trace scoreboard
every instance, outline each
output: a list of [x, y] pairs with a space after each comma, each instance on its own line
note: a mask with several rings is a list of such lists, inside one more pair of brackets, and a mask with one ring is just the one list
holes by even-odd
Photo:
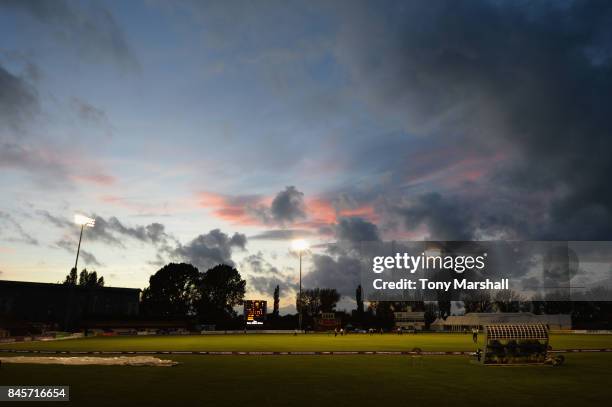
[[263, 300], [244, 300], [244, 314], [245, 320], [247, 325], [262, 325], [265, 319], [267, 310], [267, 301]]

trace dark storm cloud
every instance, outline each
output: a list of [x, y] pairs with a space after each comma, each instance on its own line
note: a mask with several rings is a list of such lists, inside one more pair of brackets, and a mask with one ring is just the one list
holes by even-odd
[[430, 234], [440, 240], [472, 240], [475, 227], [473, 223], [473, 215], [468, 207], [460, 202], [454, 201], [448, 198], [444, 198], [438, 193], [429, 193], [418, 197], [410, 206], [403, 208], [397, 210], [404, 218], [406, 223], [406, 227], [410, 229], [416, 229], [422, 224], [427, 224]]
[[359, 284], [363, 259], [360, 251], [361, 243], [369, 244], [381, 241], [378, 227], [374, 224], [359, 217], [341, 218], [334, 228], [337, 239], [337, 243], [328, 246], [325, 254], [313, 254], [312, 261], [313, 269], [303, 277], [306, 287], [335, 288], [343, 295], [350, 296], [354, 295], [354, 291]]
[[358, 217], [352, 217], [348, 218], [341, 218], [336, 226], [336, 236], [339, 241], [345, 242], [363, 242], [380, 241], [380, 235], [379, 237], [378, 227], [374, 224]]
[[202, 234], [198, 236], [186, 245], [179, 244], [174, 248], [168, 250], [168, 254], [172, 257], [186, 261], [194, 265], [204, 271], [218, 264], [225, 264], [233, 266], [235, 264], [231, 258], [234, 249], [245, 249], [246, 241], [246, 236], [238, 233], [230, 236], [217, 229], [215, 229], [206, 234]]
[[38, 245], [38, 240], [27, 232], [26, 232], [22, 226], [13, 216], [6, 212], [0, 211], [0, 238], [7, 241], [18, 242], [22, 242], [33, 245]]
[[[500, 227], [494, 222], [480, 223], [472, 219], [488, 208], [486, 197], [501, 193], [508, 199], [498, 202], [496, 211], [507, 223], [502, 225], [505, 230], [522, 238], [577, 239], [612, 239], [612, 189], [606, 177], [612, 170], [609, 153], [612, 149], [612, 120], [607, 108], [612, 90], [612, 4], [606, 1], [525, 3], [480, 1], [460, 2], [449, 1], [429, 2], [390, 2], [386, 11], [372, 5], [351, 9], [340, 35], [337, 57], [351, 68], [358, 91], [371, 95], [370, 106], [381, 114], [402, 120], [408, 131], [436, 139], [448, 139], [468, 149], [478, 145], [481, 154], [501, 152], [508, 160], [489, 168], [490, 172], [479, 186], [487, 191], [470, 200], [471, 189], [410, 198], [404, 213], [407, 221], [423, 222], [429, 227], [433, 238], [468, 238], [474, 236], [476, 227]], [[543, 217], [538, 206], [529, 215], [528, 222], [517, 222], [509, 215], [515, 207], [527, 207], [534, 193], [548, 204]], [[458, 213], [463, 213], [468, 219], [460, 219]]]
[[[20, 130], [39, 112], [39, 106], [38, 93], [34, 87], [25, 77], [12, 74], [4, 66], [0, 65], [0, 130], [5, 127], [12, 131]], [[0, 132], [0, 140], [3, 140], [2, 132]]]
[[285, 190], [278, 193], [272, 202], [270, 210], [272, 216], [274, 220], [280, 223], [286, 222], [290, 223], [296, 220], [304, 218], [305, 216], [304, 194], [296, 189], [294, 186], [288, 186]]
[[308, 288], [336, 288], [341, 295], [348, 296], [354, 295], [355, 290], [360, 283], [361, 264], [359, 259], [351, 256], [343, 255], [338, 256], [320, 255], [314, 254], [312, 260], [314, 270], [305, 275], [303, 279], [303, 285]]
[[304, 194], [295, 188], [295, 186], [288, 186], [274, 196], [269, 208], [265, 205], [258, 205], [246, 207], [246, 209], [250, 215], [258, 219], [265, 224], [283, 226], [294, 222], [306, 218], [304, 198]]
[[93, 62], [110, 59], [127, 69], [136, 70], [140, 69], [139, 63], [122, 30], [112, 14], [105, 8], [98, 4], [93, 4], [86, 9], [75, 2], [70, 2], [59, 0], [2, 0], [0, 4], [0, 8], [24, 13], [45, 26], [50, 28], [50, 34], [70, 47], [74, 47], [79, 55]]

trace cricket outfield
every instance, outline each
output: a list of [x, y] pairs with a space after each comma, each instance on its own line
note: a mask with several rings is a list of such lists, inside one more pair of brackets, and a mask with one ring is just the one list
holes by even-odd
[[[230, 356], [165, 355], [160, 357], [180, 362], [178, 366], [165, 368], [147, 367], [31, 365], [3, 364], [0, 370], [0, 385], [71, 385], [71, 400], [80, 405], [203, 405], [226, 406], [246, 405], [297, 406], [354, 406], [375, 403], [379, 405], [436, 405], [473, 406], [545, 405], [566, 406], [605, 405], [612, 395], [609, 384], [612, 377], [612, 353], [568, 353], [562, 366], [487, 367], [471, 364], [466, 356], [377, 356], [373, 355], [313, 356], [272, 356], [252, 357]], [[101, 337], [60, 341], [23, 343], [1, 346], [6, 349], [97, 351], [182, 350], [220, 351], [224, 350], [257, 351], [411, 350], [416, 347], [426, 350], [473, 350], [472, 335], [455, 334], [379, 335], [352, 335], [341, 337], [322, 335], [250, 335], [123, 337]], [[612, 348], [612, 335], [553, 335], [550, 340], [554, 349]]]
[[[354, 334], [336, 337], [332, 334], [307, 334], [295, 336], [291, 334], [249, 334], [166, 336], [134, 336], [94, 337], [54, 341], [43, 341], [0, 344], [0, 349], [92, 351], [409, 351], [415, 348], [419, 348], [424, 351], [476, 351], [471, 334], [420, 333], [399, 335], [395, 334]], [[550, 344], [554, 350], [571, 349], [589, 349], [612, 348], [612, 335], [572, 334], [550, 334]]]

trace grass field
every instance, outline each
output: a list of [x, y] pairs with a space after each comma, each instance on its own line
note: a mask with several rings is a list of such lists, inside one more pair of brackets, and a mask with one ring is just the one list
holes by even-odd
[[[530, 367], [486, 367], [473, 364], [464, 356], [304, 356], [202, 356], [170, 355], [162, 357], [181, 362], [179, 366], [168, 368], [100, 366], [20, 365], [4, 363], [0, 369], [0, 385], [71, 385], [72, 405], [134, 405], [287, 406], [360, 406], [374, 403], [378, 406], [395, 405], [511, 406], [515, 405], [596, 406], [608, 404], [612, 394], [612, 353], [566, 354], [566, 363], [559, 367], [538, 366]], [[232, 335], [223, 336], [91, 338], [74, 340], [13, 344], [12, 348], [81, 350], [399, 350], [420, 347], [425, 350], [471, 350], [471, 335], [420, 334], [415, 335], [358, 335], [336, 338], [325, 335], [311, 335], [294, 337], [290, 335]], [[612, 347], [612, 336], [580, 335], [554, 335], [551, 340], [555, 348], [575, 348]]]
[[378, 406], [398, 405], [511, 406], [602, 406], [608, 404], [612, 394], [611, 380], [612, 354], [569, 354], [565, 365], [558, 367], [486, 367], [470, 364], [464, 356], [424, 357], [415, 363], [410, 357], [384, 356], [279, 356], [257, 357], [215, 356], [172, 356], [182, 364], [172, 368], [32, 365], [3, 365], [0, 369], [0, 384], [43, 385], [56, 384], [71, 385], [71, 404], [93, 406], [122, 405], [141, 406], [165, 405], [256, 406], [360, 406], [374, 403]]
[[[57, 341], [39, 342], [28, 342], [9, 344], [0, 344], [1, 349], [10, 349], [62, 350], [83, 351], [93, 350], [102, 351], [152, 351], [300, 351], [389, 350], [411, 350], [417, 346], [425, 351], [468, 351], [475, 350], [471, 334], [436, 334], [425, 333], [397, 335], [392, 334], [376, 335], [357, 334], [340, 337], [326, 334], [291, 335], [277, 334], [167, 336], [141, 337], [134, 336], [114, 337], [95, 337]], [[552, 334], [550, 341], [553, 349], [586, 348], [612, 348], [612, 335]]]

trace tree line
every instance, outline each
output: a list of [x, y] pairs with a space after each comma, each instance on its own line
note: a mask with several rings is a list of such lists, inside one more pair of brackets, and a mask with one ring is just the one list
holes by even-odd
[[[189, 263], [169, 263], [150, 276], [149, 285], [141, 292], [140, 312], [142, 316], [153, 318], [188, 319], [199, 324], [213, 324], [220, 328], [239, 328], [243, 326], [244, 320], [233, 308], [243, 303], [247, 285], [236, 268], [222, 263], [203, 272]], [[394, 322], [394, 312], [410, 310], [424, 312], [426, 327], [438, 318], [445, 318], [451, 314], [451, 301], [442, 299], [436, 302], [412, 301], [390, 301], [370, 302], [365, 309], [361, 285], [355, 291], [356, 309], [349, 313], [343, 311], [339, 312], [335, 309], [342, 295], [335, 288], [303, 288], [301, 296], [297, 292], [295, 299], [296, 311], [301, 308], [304, 326], [313, 327], [317, 316], [323, 313], [336, 312], [343, 322], [366, 327], [392, 327]], [[533, 312], [537, 314], [571, 314], [576, 327], [601, 327], [603, 322], [608, 325], [612, 314], [612, 302], [592, 301], [567, 301], [525, 300], [519, 293], [509, 290], [492, 295], [485, 291], [466, 294], [462, 299], [464, 312]], [[268, 317], [269, 324], [276, 328], [293, 329], [296, 325], [296, 314], [280, 316], [280, 288], [277, 284], [273, 292], [273, 308]], [[93, 271], [82, 270], [79, 275], [74, 267], [65, 278], [64, 284], [89, 287], [104, 287], [104, 278]]]

